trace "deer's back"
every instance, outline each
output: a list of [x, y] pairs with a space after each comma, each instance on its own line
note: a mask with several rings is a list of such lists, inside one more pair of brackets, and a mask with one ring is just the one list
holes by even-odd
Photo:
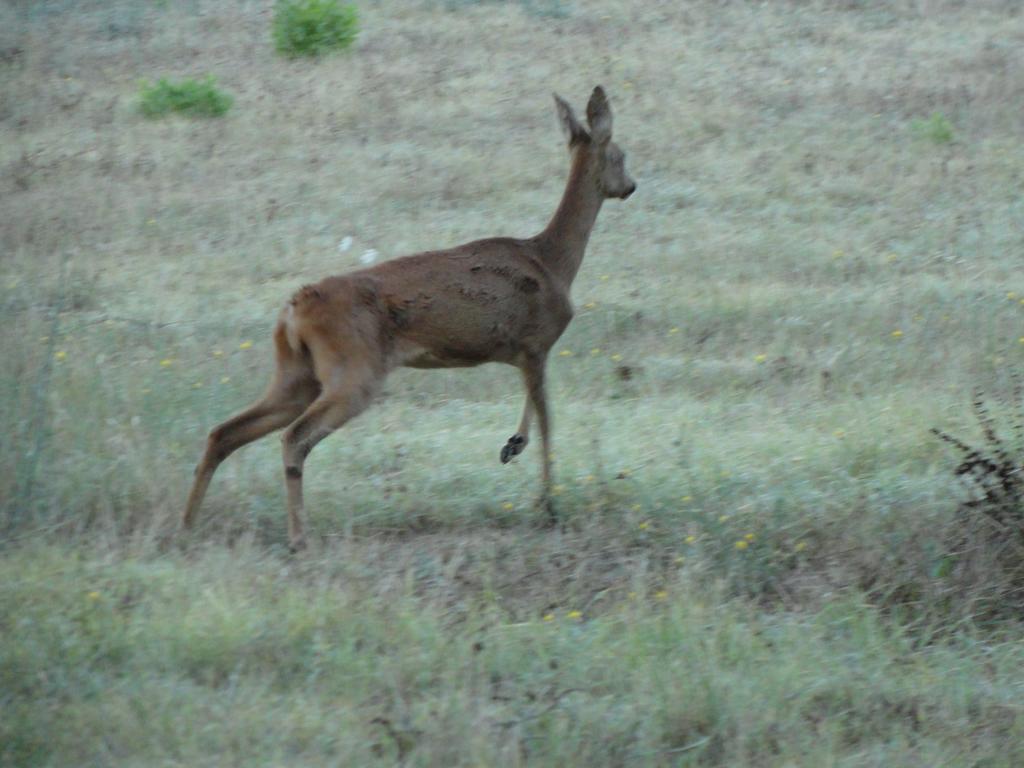
[[388, 262], [370, 271], [380, 279], [382, 296], [401, 347], [402, 364], [417, 367], [441, 367], [476, 364], [489, 361], [514, 362], [521, 353], [548, 349], [562, 333], [572, 314], [567, 294], [554, 281], [540, 259], [532, 241], [501, 238], [473, 242], [450, 250], [426, 252]]
[[329, 278], [300, 290], [290, 304], [299, 325], [333, 326], [334, 332], [365, 332], [367, 325], [373, 328], [392, 364], [419, 367], [456, 367], [491, 361], [514, 363], [522, 354], [547, 351], [571, 320], [572, 310], [566, 291], [556, 283], [541, 260], [532, 240], [498, 238], [472, 242], [452, 249], [424, 252], [388, 261], [376, 266]]

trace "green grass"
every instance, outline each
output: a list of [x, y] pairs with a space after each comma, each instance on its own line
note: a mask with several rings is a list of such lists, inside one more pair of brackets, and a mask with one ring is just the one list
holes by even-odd
[[146, 117], [161, 117], [171, 113], [181, 113], [192, 116], [209, 117], [218, 117], [224, 115], [230, 108], [233, 102], [233, 97], [217, 88], [213, 77], [209, 76], [202, 80], [188, 78], [176, 83], [164, 78], [159, 79], [156, 83], [144, 83], [140, 90], [139, 98], [140, 110]]
[[937, 144], [948, 144], [954, 140], [954, 132], [951, 123], [941, 112], [935, 112], [926, 120], [914, 120], [911, 125], [915, 133], [919, 136]]
[[335, 0], [278, 0], [275, 9], [273, 24], [273, 37], [276, 49], [281, 53], [291, 56], [319, 56], [332, 51], [345, 49], [353, 43], [358, 33], [358, 13], [355, 5], [341, 5]]
[[[1013, 570], [958, 518], [957, 455], [928, 431], [933, 428], [979, 443], [971, 392], [1006, 392], [1024, 363], [1020, 112], [1024, 23], [1013, 2], [694, 3], [627, 10], [616, 2], [575, 3], [564, 17], [539, 17], [514, 3], [365, 5], [353, 55], [309, 62], [280, 58], [266, 41], [273, 22], [260, 5], [46, 2], [0, 9], [0, 320], [3, 324], [0, 405], [0, 765], [391, 765], [1014, 766], [1022, 763], [1021, 656]], [[280, 443], [272, 437], [234, 454], [217, 473], [194, 535], [180, 536], [176, 522], [208, 429], [259, 396], [271, 372], [270, 332], [281, 305], [299, 285], [357, 266], [370, 247], [387, 257], [497, 234], [532, 235], [552, 215], [568, 168], [549, 91], [582, 103], [597, 81], [607, 89], [638, 193], [603, 208], [573, 292], [576, 315], [549, 364], [561, 529], [539, 528], [537, 446], [506, 467], [497, 454], [519, 419], [523, 386], [512, 368], [395, 373], [375, 407], [316, 448], [306, 464], [309, 554], [287, 555]], [[148, 72], [215, 71], [241, 104], [230, 121], [141, 120], [136, 105], [139, 76]], [[940, 114], [955, 141], [914, 121]]]
[[1019, 716], [1019, 669], [1024, 657], [1019, 643], [981, 643], [974, 636], [938, 646], [915, 641], [855, 595], [846, 595], [815, 615], [765, 614], [752, 605], [710, 592], [695, 600], [685, 576], [657, 595], [636, 594], [593, 607], [510, 619], [500, 605], [446, 605], [442, 593], [416, 564], [390, 584], [351, 564], [314, 558], [288, 568], [249, 546], [140, 560], [90, 551], [69, 560], [61, 548], [26, 547], [4, 562], [2, 612], [19, 641], [0, 650], [7, 704], [2, 728], [3, 758], [14, 764], [107, 764], [129, 754], [135, 762], [209, 763], [213, 754], [252, 764], [432, 765], [767, 765], [795, 758], [803, 765], [833, 765], [856, 745], [860, 764], [1020, 764], [1024, 729]]

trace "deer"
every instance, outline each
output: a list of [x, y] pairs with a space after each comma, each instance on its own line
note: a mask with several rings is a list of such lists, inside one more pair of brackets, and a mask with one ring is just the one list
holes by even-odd
[[526, 397], [517, 430], [499, 451], [502, 464], [522, 453], [529, 443], [532, 421], [537, 420], [541, 441], [542, 488], [539, 502], [553, 522], [557, 521], [552, 501], [551, 424], [545, 386], [547, 356], [574, 316], [570, 292], [601, 206], [606, 199], [627, 199], [637, 186], [625, 169], [625, 154], [612, 139], [612, 112], [604, 90], [597, 85], [587, 103], [585, 128], [577, 119], [570, 104], [554, 93], [557, 118], [568, 143], [571, 167], [562, 198], [547, 226], [536, 236], [524, 239], [501, 237], [478, 240], [444, 250], [425, 251], [334, 276], [300, 288], [280, 312], [273, 333], [275, 373], [261, 400], [211, 430], [182, 515], [182, 528], [191, 529], [216, 468], [235, 450], [282, 428], [282, 453], [287, 496], [288, 544], [293, 553], [305, 548], [303, 485], [304, 461], [318, 443], [365, 410], [379, 391], [386, 376], [397, 367], [454, 368], [497, 362], [515, 366], [522, 376]]

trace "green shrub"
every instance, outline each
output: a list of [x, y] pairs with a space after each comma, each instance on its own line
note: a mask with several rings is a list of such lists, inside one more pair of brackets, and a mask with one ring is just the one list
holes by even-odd
[[914, 120], [911, 125], [913, 131], [920, 137], [938, 144], [944, 144], [951, 143], [954, 139], [954, 132], [950, 122], [941, 112], [935, 112], [926, 120]]
[[209, 76], [201, 81], [186, 79], [178, 83], [173, 83], [163, 77], [154, 84], [143, 83], [140, 93], [140, 110], [148, 117], [157, 117], [173, 112], [180, 112], [194, 116], [215, 117], [225, 114], [233, 103], [233, 98], [217, 88], [213, 77]]
[[276, 50], [290, 56], [317, 56], [331, 51], [345, 49], [355, 40], [358, 30], [358, 15], [354, 5], [341, 6], [336, 0], [279, 0], [276, 7], [273, 25], [273, 36]]

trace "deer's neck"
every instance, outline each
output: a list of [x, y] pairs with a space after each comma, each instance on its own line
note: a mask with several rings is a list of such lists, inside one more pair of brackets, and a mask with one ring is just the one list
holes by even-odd
[[591, 177], [586, 148], [580, 147], [573, 152], [570, 174], [560, 203], [553, 217], [537, 239], [545, 246], [547, 267], [568, 286], [573, 280], [580, 266], [589, 237], [604, 199]]

